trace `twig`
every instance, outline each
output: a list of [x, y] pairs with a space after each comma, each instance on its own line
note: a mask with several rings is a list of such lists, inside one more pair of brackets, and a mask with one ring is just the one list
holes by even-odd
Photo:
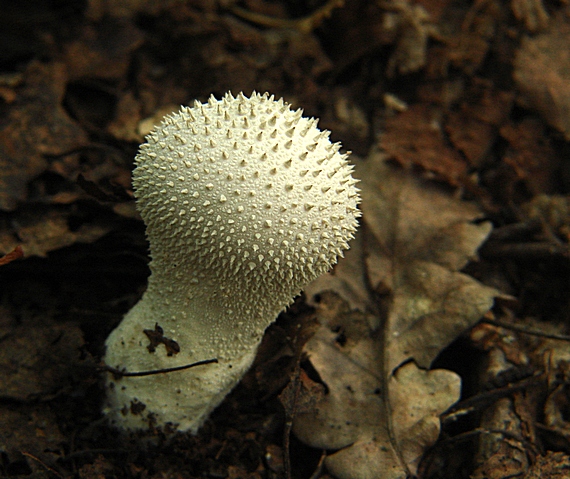
[[324, 465], [324, 460], [325, 460], [327, 456], [327, 452], [326, 450], [322, 450], [321, 457], [320, 455], [319, 461], [313, 473], [310, 477], [310, 479], [317, 479], [321, 477], [323, 465]]
[[451, 419], [454, 419], [460, 416], [471, 413], [486, 405], [490, 404], [500, 398], [509, 396], [514, 393], [528, 388], [545, 380], [543, 374], [539, 374], [523, 380], [518, 383], [495, 389], [478, 394], [454, 405], [440, 416], [442, 423]]
[[513, 325], [509, 323], [503, 322], [498, 320], [482, 319], [481, 322], [497, 326], [525, 334], [541, 337], [549, 339], [559, 340], [566, 341], [570, 341], [570, 335], [565, 335], [550, 333], [546, 333], [538, 330], [525, 328], [525, 327]]
[[273, 28], [285, 28], [298, 31], [302, 33], [309, 33], [316, 28], [323, 19], [329, 17], [334, 9], [340, 7], [344, 6], [344, 0], [329, 0], [326, 4], [309, 15], [305, 17], [297, 19], [286, 19], [278, 18], [250, 11], [234, 5], [231, 8], [231, 12], [243, 19], [264, 27]]
[[180, 371], [203, 365], [214, 363], [218, 363], [218, 359], [214, 358], [200, 361], [186, 365], [168, 368], [153, 370], [137, 372], [130, 372], [113, 368], [109, 366], [105, 365], [98, 368], [100, 371], [104, 371], [112, 373], [117, 379], [124, 377], [140, 377], [173, 372]]
[[47, 470], [52, 473], [56, 475], [59, 479], [64, 479], [64, 476], [59, 473], [58, 471], [44, 463], [44, 462], [35, 456], [27, 452], [21, 450], [21, 454], [37, 462], [38, 463]]
[[297, 403], [301, 387], [300, 372], [301, 355], [299, 354], [297, 358], [293, 375], [294, 387], [292, 406], [291, 408], [285, 408], [286, 418], [283, 434], [283, 453], [284, 475], [285, 479], [291, 479], [290, 448], [290, 437], [296, 410]]

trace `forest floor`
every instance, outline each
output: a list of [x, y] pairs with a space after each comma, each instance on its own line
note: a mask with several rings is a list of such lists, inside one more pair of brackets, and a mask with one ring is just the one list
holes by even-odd
[[[0, 256], [0, 370], [0, 477], [52, 478], [320, 478], [569, 478], [570, 470], [570, 9], [566, 1], [362, 0], [109, 0], [0, 2]], [[271, 92], [320, 122], [351, 154], [363, 193], [361, 230], [350, 251], [334, 271], [315, 283], [268, 329], [252, 369], [195, 436], [156, 428], [129, 434], [113, 430], [101, 412], [105, 396], [102, 360], [105, 339], [144, 291], [149, 270], [144, 226], [135, 208], [130, 178], [138, 145], [163, 114], [227, 92]]]

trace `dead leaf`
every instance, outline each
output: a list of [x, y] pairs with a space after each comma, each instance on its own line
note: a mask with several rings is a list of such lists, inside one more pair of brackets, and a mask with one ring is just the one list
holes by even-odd
[[404, 478], [408, 472], [414, 472], [425, 449], [435, 442], [439, 434], [439, 414], [453, 404], [459, 397], [460, 380], [456, 374], [446, 370], [424, 371], [412, 363], [407, 363], [394, 374], [383, 377], [381, 372], [382, 352], [378, 339], [366, 325], [366, 321], [362, 316], [358, 319], [353, 316], [349, 321], [364, 323], [364, 328], [351, 328], [344, 335], [340, 345], [338, 339], [339, 335], [334, 323], [325, 324], [308, 343], [305, 349], [313, 365], [330, 391], [311, 414], [298, 414], [294, 424], [294, 432], [303, 441], [314, 447], [325, 449], [341, 449], [327, 457], [325, 464], [333, 475], [340, 478], [376, 478], [380, 474], [385, 478]]
[[83, 30], [81, 37], [67, 44], [65, 50], [63, 59], [67, 66], [69, 79], [73, 81], [82, 78], [92, 78], [112, 80], [121, 79], [125, 77], [130, 66], [132, 52], [143, 43], [143, 35], [130, 20], [108, 17], [103, 21], [93, 24], [87, 24]]
[[526, 118], [517, 125], [509, 124], [504, 125], [500, 131], [502, 137], [510, 144], [502, 160], [513, 169], [517, 179], [525, 182], [533, 194], [547, 193], [557, 190], [557, 177], [560, 160], [555, 150], [547, 138], [544, 125], [539, 119]]
[[456, 186], [462, 183], [467, 171], [467, 164], [456, 150], [448, 146], [443, 130], [441, 113], [427, 105], [418, 104], [387, 120], [385, 130], [380, 139], [380, 145], [390, 158], [394, 159], [404, 166], [409, 167], [413, 165], [419, 166], [427, 171], [432, 172], [451, 184]]
[[47, 165], [44, 155], [48, 154], [55, 155], [78, 147], [87, 141], [85, 133], [67, 114], [61, 105], [66, 86], [67, 76], [64, 64], [53, 63], [47, 66], [38, 62], [31, 62], [24, 76], [24, 86], [17, 90], [17, 99], [10, 105], [5, 119], [0, 125], [0, 209], [11, 211], [16, 208], [17, 202], [25, 199], [28, 182], [46, 169]]
[[[136, 99], [133, 93], [127, 92], [119, 98], [117, 105], [114, 119], [107, 127], [108, 131], [116, 138], [126, 141], [130, 141], [138, 143], [142, 143], [144, 135], [140, 134], [138, 127], [141, 120], [141, 106], [140, 101]], [[177, 109], [172, 109], [168, 113], [175, 111]]]
[[498, 135], [498, 129], [506, 120], [510, 112], [515, 97], [512, 93], [498, 90], [482, 81], [476, 81], [466, 93], [467, 100], [462, 102], [458, 110], [450, 112], [446, 117], [445, 128], [450, 140], [457, 149], [463, 153], [471, 166], [479, 168], [487, 158], [493, 146]]
[[4, 265], [21, 258], [24, 256], [23, 250], [21, 246], [17, 245], [12, 251], [8, 253], [1, 257], [0, 258], [0, 266]]
[[[348, 296], [367, 302], [363, 311], [377, 311], [376, 315], [347, 311], [323, 292], [316, 312], [321, 326], [305, 348], [310, 361], [329, 391], [312, 412], [298, 415], [294, 423], [294, 431], [301, 440], [315, 447], [339, 450], [326, 457], [325, 466], [339, 479], [354, 479], [383, 477], [397, 479], [415, 475], [422, 455], [438, 438], [440, 424], [439, 415], [459, 399], [460, 377], [450, 371], [428, 369], [438, 353], [463, 331], [474, 325], [491, 306], [497, 291], [460, 272], [492, 229], [488, 223], [475, 223], [481, 214], [475, 205], [462, 201], [409, 173], [387, 165], [381, 155], [373, 154], [356, 172], [362, 179], [363, 239], [351, 254], [361, 254], [365, 260], [347, 255], [348, 267], [342, 259], [334, 273], [322, 286], [340, 285], [340, 291], [358, 290]], [[380, 292], [387, 304], [385, 318], [377, 298]]]
[[0, 231], [0, 252], [7, 252], [12, 250], [20, 244], [26, 256], [44, 256], [49, 252], [79, 242], [89, 243], [98, 239], [111, 230], [111, 224], [103, 219], [85, 223], [76, 229], [70, 227], [69, 222], [73, 215], [73, 208], [57, 209], [48, 209], [35, 207], [33, 211], [23, 209], [14, 214], [11, 227]]
[[334, 267], [333, 271], [322, 275], [308, 285], [304, 290], [309, 305], [316, 306], [314, 298], [322, 291], [335, 291], [345, 300], [349, 303], [351, 309], [366, 311], [368, 307], [369, 297], [366, 287], [365, 277], [362, 264], [364, 255], [362, 234], [359, 230], [350, 244], [350, 249], [345, 253], [345, 257]]
[[113, 470], [113, 465], [103, 456], [99, 454], [92, 464], [86, 464], [79, 468], [78, 473], [80, 479], [102, 479], [109, 476]]
[[529, 202], [521, 206], [527, 216], [532, 219], [537, 218], [555, 234], [565, 239], [566, 243], [570, 243], [570, 195], [538, 195]]
[[304, 413], [313, 410], [317, 403], [324, 395], [324, 388], [322, 384], [312, 381], [304, 370], [300, 369], [298, 378], [292, 381], [289, 381], [287, 385], [279, 395], [279, 399], [289, 417], [293, 417], [297, 413]]
[[476, 223], [481, 214], [476, 205], [457, 199], [442, 191], [437, 185], [425, 182], [415, 176], [389, 166], [377, 155], [371, 157], [358, 173], [363, 179], [362, 195], [364, 220], [376, 243], [368, 254], [368, 274], [373, 288], [381, 287], [392, 291], [392, 302], [386, 327], [388, 354], [387, 370], [391, 371], [412, 357], [421, 367], [428, 368], [439, 352], [462, 332], [473, 326], [492, 305], [496, 290], [485, 286], [459, 271], [476, 255], [477, 249], [491, 231], [491, 225], [487, 222]]
[[517, 20], [522, 21], [530, 32], [536, 32], [547, 28], [549, 20], [549, 15], [542, 1], [543, 0], [511, 0], [511, 7], [513, 14]]
[[481, 1], [472, 3], [469, 10], [465, 16], [459, 34], [450, 39], [450, 48], [447, 55], [452, 64], [461, 69], [467, 74], [472, 75], [481, 67], [487, 56], [496, 36], [501, 23], [505, 21], [506, 12], [501, 2], [491, 1]]
[[151, 0], [90, 0], [88, 3], [88, 8], [86, 12], [87, 17], [95, 21], [100, 21], [106, 17], [123, 18], [131, 17], [140, 12], [144, 12], [148, 15], [156, 15], [160, 11], [173, 4], [178, 2], [178, 0], [165, 0], [158, 2]]
[[548, 32], [537, 36], [524, 38], [514, 60], [514, 78], [521, 93], [524, 105], [538, 111], [551, 126], [561, 131], [566, 139], [570, 141], [570, 58], [568, 47], [570, 43], [570, 22], [568, 12], [557, 15], [552, 21]]
[[16, 472], [24, 467], [30, 470], [26, 475], [39, 478], [53, 478], [54, 476], [46, 473], [45, 468], [38, 462], [26, 457], [22, 453], [31, 455], [45, 463], [52, 463], [63, 456], [62, 444], [65, 444], [66, 439], [59, 426], [60, 422], [55, 411], [40, 404], [29, 405], [21, 405], [5, 403], [0, 406], [0, 442], [2, 446], [2, 467], [3, 473], [13, 477], [20, 476], [22, 472]]
[[437, 30], [424, 6], [418, 3], [403, 1], [389, 2], [389, 9], [394, 11], [386, 14], [391, 18], [384, 23], [388, 25], [393, 24], [397, 32], [394, 51], [387, 64], [387, 76], [392, 77], [397, 73], [406, 74], [420, 70], [426, 63], [428, 41], [430, 36], [436, 34]]
[[562, 452], [547, 451], [546, 455], [537, 457], [535, 462], [527, 473], [523, 479], [567, 479], [570, 474], [570, 457]]

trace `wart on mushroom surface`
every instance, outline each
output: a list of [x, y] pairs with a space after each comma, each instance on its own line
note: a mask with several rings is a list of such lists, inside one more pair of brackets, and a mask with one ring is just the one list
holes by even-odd
[[[303, 117], [301, 110], [293, 110], [281, 99], [255, 93], [250, 98], [228, 94], [218, 101], [212, 96], [206, 104], [197, 103], [167, 117], [146, 138], [137, 155], [133, 183], [138, 208], [146, 225], [152, 261], [147, 291], [107, 339], [105, 361], [109, 367], [140, 371], [174, 367], [215, 357], [220, 362], [176, 373], [142, 377], [108, 378], [107, 416], [120, 428], [136, 429], [172, 423], [180, 430], [196, 432], [213, 409], [223, 400], [251, 365], [265, 329], [305, 285], [329, 269], [348, 246], [357, 226], [359, 195], [346, 154], [339, 153], [340, 144], [329, 142], [329, 132], [318, 130], [316, 120]], [[175, 355], [160, 343], [150, 352], [145, 330], [158, 330], [179, 345]], [[136, 400], [146, 407], [133, 415], [130, 405]]]

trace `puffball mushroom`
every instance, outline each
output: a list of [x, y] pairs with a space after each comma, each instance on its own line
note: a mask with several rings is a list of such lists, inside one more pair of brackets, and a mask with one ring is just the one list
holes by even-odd
[[340, 144], [329, 142], [329, 132], [317, 129], [317, 120], [302, 117], [302, 110], [292, 110], [288, 104], [267, 94], [253, 93], [250, 98], [228, 94], [218, 101], [213, 95], [205, 105], [198, 102], [166, 117], [147, 137], [136, 156], [133, 183], [137, 207], [145, 223], [151, 252], [150, 275], [146, 292], [107, 339], [104, 361], [110, 367], [131, 372], [170, 368], [214, 358], [219, 362], [181, 371], [138, 377], [108, 377], [108, 393], [105, 412], [119, 428], [138, 429], [169, 424], [181, 431], [196, 433], [207, 417], [239, 381], [251, 365], [264, 332], [306, 284], [331, 268], [348, 245], [357, 227], [359, 195], [346, 154], [339, 153]]

